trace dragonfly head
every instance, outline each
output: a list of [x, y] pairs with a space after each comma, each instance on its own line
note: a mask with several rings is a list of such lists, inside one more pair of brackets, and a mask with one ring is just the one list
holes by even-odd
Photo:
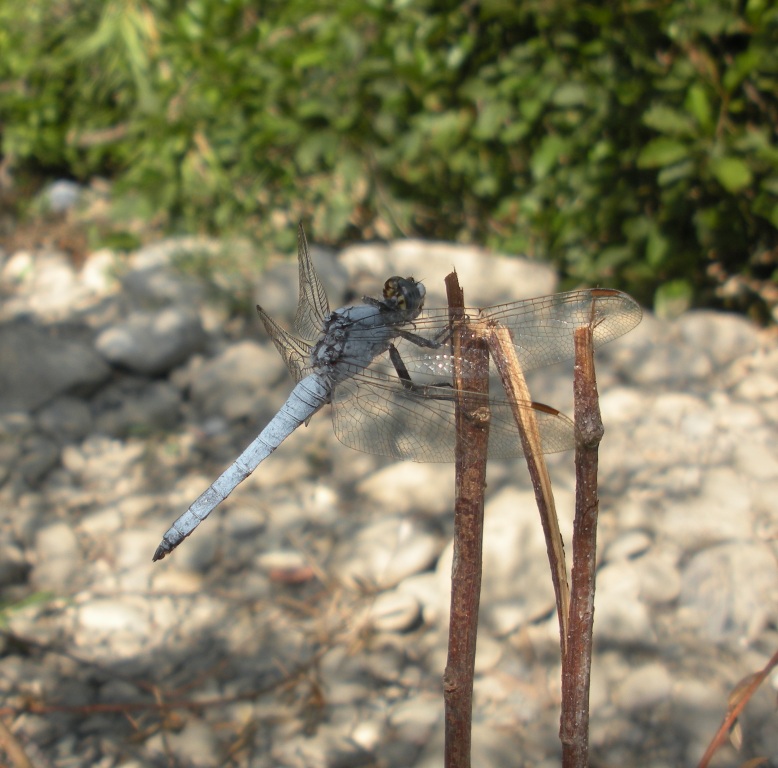
[[404, 278], [397, 276], [392, 276], [384, 283], [383, 295], [385, 302], [395, 309], [407, 313], [414, 319], [420, 313], [423, 307], [426, 291], [424, 286], [421, 282], [417, 282], [413, 277]]

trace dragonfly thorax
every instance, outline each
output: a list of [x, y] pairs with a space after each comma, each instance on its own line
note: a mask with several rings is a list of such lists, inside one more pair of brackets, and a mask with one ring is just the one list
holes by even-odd
[[396, 314], [406, 314], [397, 309], [390, 315], [383, 308], [369, 305], [346, 306], [329, 313], [326, 318], [323, 333], [311, 351], [311, 366], [318, 372], [325, 375], [332, 381], [340, 380], [368, 366], [376, 356], [386, 351], [396, 334]]

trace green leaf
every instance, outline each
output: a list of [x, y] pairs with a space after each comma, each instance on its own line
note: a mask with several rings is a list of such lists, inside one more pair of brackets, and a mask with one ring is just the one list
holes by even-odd
[[736, 193], [750, 186], [753, 181], [753, 175], [747, 164], [739, 158], [733, 157], [721, 157], [717, 158], [712, 158], [710, 162], [710, 169], [714, 176], [727, 191], [732, 193]]
[[689, 152], [687, 145], [681, 142], [664, 137], [659, 137], [649, 142], [640, 152], [637, 161], [638, 168], [646, 169], [662, 167], [670, 165], [686, 158]]
[[661, 170], [657, 177], [658, 184], [663, 187], [668, 187], [682, 180], [693, 178], [697, 169], [696, 163], [690, 159], [666, 167]]
[[530, 163], [533, 176], [536, 180], [544, 179], [557, 164], [560, 158], [569, 149], [569, 142], [564, 138], [558, 135], [549, 135], [542, 140], [539, 147], [533, 154]]
[[653, 226], [649, 234], [646, 244], [646, 261], [651, 267], [656, 268], [660, 266], [664, 261], [670, 249], [670, 241], [663, 235], [658, 227]]
[[761, 188], [770, 193], [778, 197], [778, 176], [769, 176], [771, 177], [764, 178], [761, 183]]
[[712, 111], [706, 88], [700, 83], [693, 83], [689, 88], [685, 102], [685, 107], [689, 114], [695, 119], [699, 126], [707, 132], [713, 127]]
[[671, 135], [693, 135], [695, 127], [694, 121], [690, 117], [679, 110], [674, 109], [664, 104], [659, 103], [652, 106], [643, 114], [643, 123], [648, 127], [660, 133]]
[[502, 128], [507, 125], [513, 110], [509, 103], [502, 101], [490, 101], [480, 110], [477, 119], [473, 128], [473, 136], [480, 139], [492, 139], [497, 137], [500, 133]]
[[582, 83], [568, 82], [561, 85], [557, 88], [553, 95], [552, 100], [555, 105], [562, 107], [580, 106], [586, 104], [588, 100], [588, 89]]

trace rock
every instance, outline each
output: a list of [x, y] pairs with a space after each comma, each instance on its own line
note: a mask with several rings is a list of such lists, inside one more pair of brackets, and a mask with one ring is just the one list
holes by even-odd
[[410, 742], [421, 746], [426, 743], [433, 728], [442, 716], [441, 702], [438, 697], [433, 698], [431, 694], [421, 693], [406, 700], [393, 709], [390, 716], [390, 724], [398, 741], [405, 742]]
[[103, 331], [96, 340], [95, 347], [112, 365], [122, 366], [132, 372], [152, 376], [167, 372], [184, 361], [201, 348], [205, 340], [204, 332], [198, 314], [193, 310], [174, 307], [170, 307], [155, 311], [135, 311], [124, 321]]
[[421, 513], [428, 517], [433, 517], [447, 513], [451, 514], [453, 510], [453, 483], [444, 481], [445, 476], [452, 480], [450, 466], [434, 464], [422, 464], [410, 462], [397, 462], [368, 476], [356, 486], [358, 493], [366, 498], [366, 503], [370, 506], [374, 505], [393, 510], [397, 514]]
[[0, 543], [0, 589], [4, 589], [12, 585], [25, 581], [30, 568], [20, 547], [10, 543]]
[[594, 634], [599, 643], [634, 643], [644, 646], [652, 646], [656, 641], [656, 636], [648, 609], [644, 603], [640, 602], [640, 584], [635, 571], [629, 562], [622, 562], [607, 565], [600, 569], [597, 574], [595, 603]]
[[259, 555], [255, 561], [261, 570], [274, 582], [286, 584], [301, 584], [315, 578], [317, 573], [307, 558], [302, 553], [286, 550], [273, 550]]
[[767, 625], [778, 618], [778, 608], [774, 600], [776, 577], [774, 553], [765, 545], [745, 543], [741, 541], [708, 548], [694, 555], [682, 573], [683, 584], [680, 597], [681, 606], [691, 614], [691, 621], [702, 635], [718, 643], [730, 637], [748, 640], [759, 637]]
[[19, 321], [0, 325], [0, 358], [3, 362], [0, 372], [0, 413], [8, 413], [16, 410], [33, 411], [61, 394], [90, 391], [107, 379], [110, 369], [90, 347], [78, 341], [59, 336], [55, 328], [45, 329], [28, 322]]
[[652, 663], [630, 670], [614, 694], [614, 700], [621, 710], [630, 710], [653, 709], [668, 699], [671, 693], [672, 681], [670, 674], [664, 665], [657, 663]]
[[40, 429], [47, 434], [60, 442], [76, 442], [90, 433], [93, 423], [89, 406], [81, 399], [70, 396], [61, 396], [52, 401], [38, 412], [37, 421]]
[[123, 437], [129, 434], [141, 434], [173, 428], [180, 419], [181, 399], [179, 392], [165, 381], [150, 381], [138, 378], [125, 377], [104, 388], [92, 401], [95, 429], [98, 433], [118, 437]]
[[31, 581], [39, 590], [50, 590], [60, 594], [71, 586], [71, 579], [77, 572], [81, 564], [81, 558], [77, 539], [71, 527], [63, 522], [58, 522], [41, 529], [36, 537], [35, 546], [37, 558], [31, 573]]
[[104, 248], [88, 254], [82, 266], [79, 277], [81, 283], [87, 291], [98, 296], [105, 296], [115, 292], [118, 285], [116, 275], [119, 260], [113, 251]]
[[504, 654], [504, 643], [494, 639], [484, 632], [479, 636], [476, 646], [475, 673], [478, 675], [484, 675], [494, 670], [502, 659]]
[[[192, 276], [185, 275], [173, 268], [163, 265], [151, 265], [134, 268], [122, 277], [122, 288], [138, 307], [157, 306], [198, 307], [204, 302], [206, 294], [204, 284]], [[135, 259], [136, 265], [141, 259]]]
[[65, 320], [74, 316], [76, 308], [80, 308], [89, 295], [89, 291], [82, 285], [72, 261], [66, 254], [55, 251], [44, 250], [32, 253], [24, 251], [14, 254], [5, 265], [0, 282], [13, 285], [13, 295], [10, 301], [4, 303], [0, 318], [21, 320], [32, 315], [40, 322], [51, 322]]
[[766, 372], [757, 371], [744, 378], [736, 387], [735, 394], [742, 399], [749, 401], [774, 400], [778, 395], [778, 382], [774, 376]]
[[177, 733], [167, 734], [165, 742], [158, 745], [158, 755], [160, 759], [172, 749], [194, 768], [209, 768], [220, 763], [220, 752], [217, 741], [210, 725], [204, 720], [198, 717], [190, 717], [181, 731]]
[[690, 344], [694, 349], [704, 351], [712, 361], [715, 367], [721, 368], [756, 349], [758, 345], [758, 333], [756, 327], [744, 317], [733, 314], [699, 310], [685, 313], [676, 322], [682, 339]]
[[360, 530], [350, 539], [342, 542], [333, 553], [332, 566], [338, 574], [339, 578], [350, 584], [368, 584], [380, 589], [389, 589], [407, 577], [425, 570], [433, 563], [441, 548], [440, 540], [410, 520], [394, 517], [381, 520]]
[[57, 180], [46, 187], [43, 193], [43, 202], [45, 206], [51, 213], [58, 214], [64, 213], [75, 207], [79, 200], [83, 192], [83, 188], [75, 182], [67, 180]]
[[230, 421], [248, 417], [261, 421], [268, 421], [275, 413], [275, 407], [284, 401], [280, 398], [273, 398], [271, 404], [267, 404], [269, 388], [284, 378], [284, 366], [275, 349], [250, 341], [243, 341], [231, 346], [222, 353], [209, 360], [199, 368], [192, 384], [191, 397], [200, 412], [209, 415], [220, 414]]
[[407, 577], [401, 581], [397, 588], [398, 591], [411, 595], [422, 608], [423, 619], [426, 624], [431, 625], [439, 624], [440, 619], [440, 607], [450, 593], [450, 589], [446, 590], [445, 594], [441, 594], [441, 586], [439, 577], [435, 572], [427, 571]]
[[18, 459], [16, 465], [17, 470], [28, 484], [35, 485], [59, 462], [60, 452], [58, 444], [49, 438], [36, 434], [28, 437], [23, 441], [22, 454]]
[[687, 387], [691, 382], [705, 379], [710, 376], [713, 370], [713, 365], [709, 357], [700, 349], [678, 337], [678, 330], [673, 324], [657, 320], [653, 316], [645, 314], [641, 323], [630, 335], [628, 345], [622, 345], [614, 356], [618, 362], [620, 370], [624, 372], [631, 381], [643, 387], [649, 387], [661, 384], [677, 388]]
[[646, 602], [650, 604], [670, 603], [678, 598], [682, 585], [682, 580], [678, 563], [680, 556], [680, 551], [669, 545], [655, 548], [634, 561], [634, 566], [639, 583], [640, 597]]
[[745, 541], [751, 536], [751, 528], [749, 516], [750, 496], [748, 485], [741, 476], [728, 467], [709, 470], [704, 480], [701, 495], [691, 498], [670, 499], [663, 507], [661, 518], [661, 528], [668, 540], [684, 549], [701, 547], [731, 540]]
[[605, 551], [605, 558], [609, 561], [624, 559], [629, 559], [642, 554], [651, 546], [651, 538], [645, 531], [639, 530], [629, 530], [624, 533], [617, 539], [608, 545]]
[[22, 445], [24, 440], [33, 430], [33, 420], [28, 414], [15, 412], [4, 415], [0, 414], [0, 486], [14, 472], [17, 463], [22, 454]]
[[[296, 261], [286, 256], [281, 260], [273, 260], [263, 271], [257, 282], [254, 292], [254, 303], [259, 305], [276, 320], [291, 330], [294, 321], [298, 297], [298, 266]], [[309, 251], [326, 293], [331, 309], [340, 307], [347, 303], [360, 303], [361, 297], [352, 293], [348, 295], [348, 265], [343, 263], [332, 250], [309, 243]], [[375, 293], [375, 288], [380, 288], [381, 283], [372, 288], [370, 293]]]
[[420, 606], [417, 600], [410, 594], [394, 590], [378, 595], [371, 607], [368, 616], [369, 623], [378, 632], [405, 632], [412, 628], [418, 621], [420, 617]]

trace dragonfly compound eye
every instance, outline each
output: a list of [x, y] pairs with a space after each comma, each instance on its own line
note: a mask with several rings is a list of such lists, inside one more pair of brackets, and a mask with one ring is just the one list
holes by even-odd
[[405, 297], [402, 288], [402, 278], [395, 276], [386, 280], [383, 290], [383, 296], [385, 300], [395, 299], [398, 308], [405, 309]]

